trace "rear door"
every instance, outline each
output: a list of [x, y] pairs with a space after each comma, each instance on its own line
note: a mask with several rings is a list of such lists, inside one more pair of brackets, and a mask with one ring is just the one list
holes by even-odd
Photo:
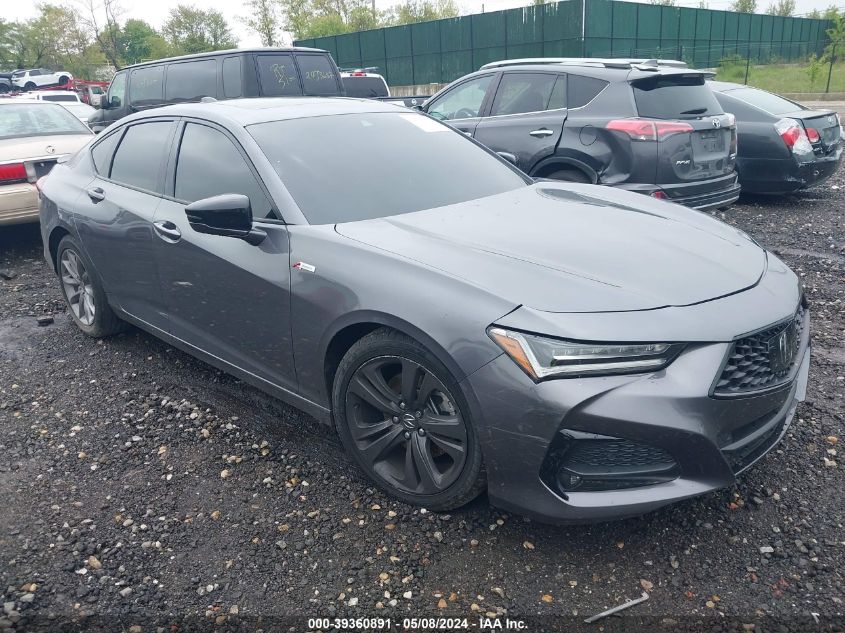
[[736, 156], [736, 128], [732, 116], [726, 115], [700, 73], [661, 73], [631, 82], [639, 118], [654, 120], [658, 157], [654, 182], [661, 184], [684, 183], [710, 179], [728, 175], [734, 171]]
[[516, 156], [518, 166], [528, 173], [539, 161], [553, 153], [559, 141], [567, 114], [566, 107], [566, 74], [550, 72], [505, 72], [500, 80], [487, 117], [482, 118], [475, 131], [474, 138], [495, 152], [510, 152]]
[[487, 104], [495, 86], [494, 80], [498, 75], [494, 72], [485, 75], [475, 76], [451, 87], [444, 93], [435, 97], [424, 106], [424, 111], [433, 117], [445, 122], [468, 136], [473, 136], [482, 114]]

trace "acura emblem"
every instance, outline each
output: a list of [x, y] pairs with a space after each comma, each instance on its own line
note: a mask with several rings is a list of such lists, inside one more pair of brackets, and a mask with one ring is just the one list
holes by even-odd
[[55, 153], [55, 149], [54, 146], [50, 145], [49, 144], [46, 148], [47, 153], [51, 154]]
[[792, 362], [796, 350], [797, 338], [797, 328], [794, 322], [778, 334], [769, 340], [769, 354], [771, 369], [777, 374], [787, 371]]
[[716, 128], [720, 128], [721, 126], [721, 121], [718, 119], [713, 119], [712, 122], [713, 127]]

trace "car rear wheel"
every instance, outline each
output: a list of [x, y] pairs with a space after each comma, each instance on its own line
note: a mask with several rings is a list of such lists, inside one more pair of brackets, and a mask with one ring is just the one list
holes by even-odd
[[415, 340], [391, 329], [380, 328], [356, 342], [341, 361], [333, 385], [333, 404], [335, 421], [342, 443], [354, 460], [379, 487], [400, 500], [434, 510], [446, 510], [462, 506], [478, 496], [486, 486], [481, 453], [466, 403], [454, 378], [438, 359]]
[[572, 182], [589, 184], [591, 182], [587, 175], [577, 169], [563, 169], [554, 172], [545, 177], [550, 179], [568, 182]]
[[125, 325], [113, 312], [106, 299], [105, 294], [100, 284], [77, 242], [71, 236], [66, 236], [60, 241], [57, 251], [57, 266], [60, 286], [71, 316], [78, 327], [86, 334], [95, 338], [105, 337], [121, 331]]
[[26, 91], [31, 91], [35, 89], [36, 88], [36, 84], [32, 82], [27, 82], [24, 87], [25, 92]]
[[63, 86], [67, 85], [69, 81], [69, 77], [63, 75], [58, 78], [58, 85]]

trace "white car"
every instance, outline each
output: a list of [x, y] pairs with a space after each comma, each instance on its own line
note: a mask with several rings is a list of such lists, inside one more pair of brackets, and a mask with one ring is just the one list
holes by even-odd
[[16, 88], [30, 91], [42, 87], [61, 85], [68, 85], [72, 83], [73, 78], [70, 73], [63, 71], [54, 72], [43, 68], [35, 68], [37, 69], [17, 70], [12, 73], [11, 80], [12, 85]]
[[82, 103], [81, 99], [75, 91], [67, 90], [45, 90], [43, 91], [31, 91], [16, 97], [19, 99], [58, 102], [63, 104], [72, 103]]
[[58, 104], [62, 106], [87, 126], [89, 117], [96, 112], [96, 108], [82, 102], [61, 102]]
[[0, 99], [0, 226], [38, 221], [38, 195], [35, 181], [48, 173], [57, 162], [73, 154], [94, 138], [93, 132], [59, 104], [33, 100]]

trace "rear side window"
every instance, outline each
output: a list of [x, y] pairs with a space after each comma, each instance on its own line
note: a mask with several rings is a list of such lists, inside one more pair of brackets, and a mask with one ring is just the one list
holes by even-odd
[[357, 76], [359, 77], [352, 76], [342, 78], [345, 91], [347, 97], [364, 98], [368, 98], [385, 97], [389, 96], [388, 88], [384, 80], [381, 76]]
[[270, 204], [253, 173], [238, 149], [228, 137], [219, 131], [204, 125], [188, 123], [182, 137], [176, 171], [175, 198], [189, 203], [197, 200], [228, 193], [242, 194], [249, 197], [254, 218], [274, 217]]
[[299, 77], [291, 54], [282, 54], [278, 55], [256, 55], [261, 92], [263, 96], [293, 96], [302, 95], [302, 90], [300, 85]]
[[515, 114], [542, 111], [547, 108], [556, 80], [556, 75], [545, 73], [506, 73], [502, 78], [497, 90], [491, 110], [491, 116]]
[[724, 113], [709, 86], [705, 85], [703, 76], [699, 74], [659, 75], [636, 80], [631, 83], [639, 116], [660, 119], [688, 119]]
[[778, 115], [797, 112], [806, 108], [802, 106], [777, 95], [765, 91], [752, 88], [743, 88], [729, 91], [728, 90], [725, 94], [771, 114]]
[[164, 69], [161, 65], [152, 67], [137, 69], [132, 72], [130, 82], [130, 96], [132, 105], [140, 107], [154, 105], [160, 105], [163, 100], [163, 79]]
[[105, 177], [109, 177], [109, 171], [113, 154], [121, 137], [121, 132], [116, 132], [108, 136], [93, 147], [91, 151], [96, 170], [99, 174]]
[[600, 79], [570, 74], [568, 77], [567, 96], [567, 108], [577, 108], [582, 107], [594, 99], [608, 84], [608, 82]]
[[159, 194], [163, 193], [159, 179], [160, 170], [166, 159], [166, 152], [172, 126], [171, 122], [156, 121], [134, 125], [127, 129], [114, 157], [111, 170], [111, 179], [123, 184]]
[[166, 100], [172, 102], [198, 101], [203, 97], [217, 97], [217, 60], [209, 59], [183, 63], [173, 64], [167, 67]]
[[230, 57], [224, 59], [222, 72], [223, 80], [223, 90], [225, 98], [236, 98], [242, 96], [242, 82], [241, 57]]
[[304, 95], [324, 96], [339, 95], [339, 90], [336, 72], [326, 55], [297, 55], [297, 61], [301, 75]]

